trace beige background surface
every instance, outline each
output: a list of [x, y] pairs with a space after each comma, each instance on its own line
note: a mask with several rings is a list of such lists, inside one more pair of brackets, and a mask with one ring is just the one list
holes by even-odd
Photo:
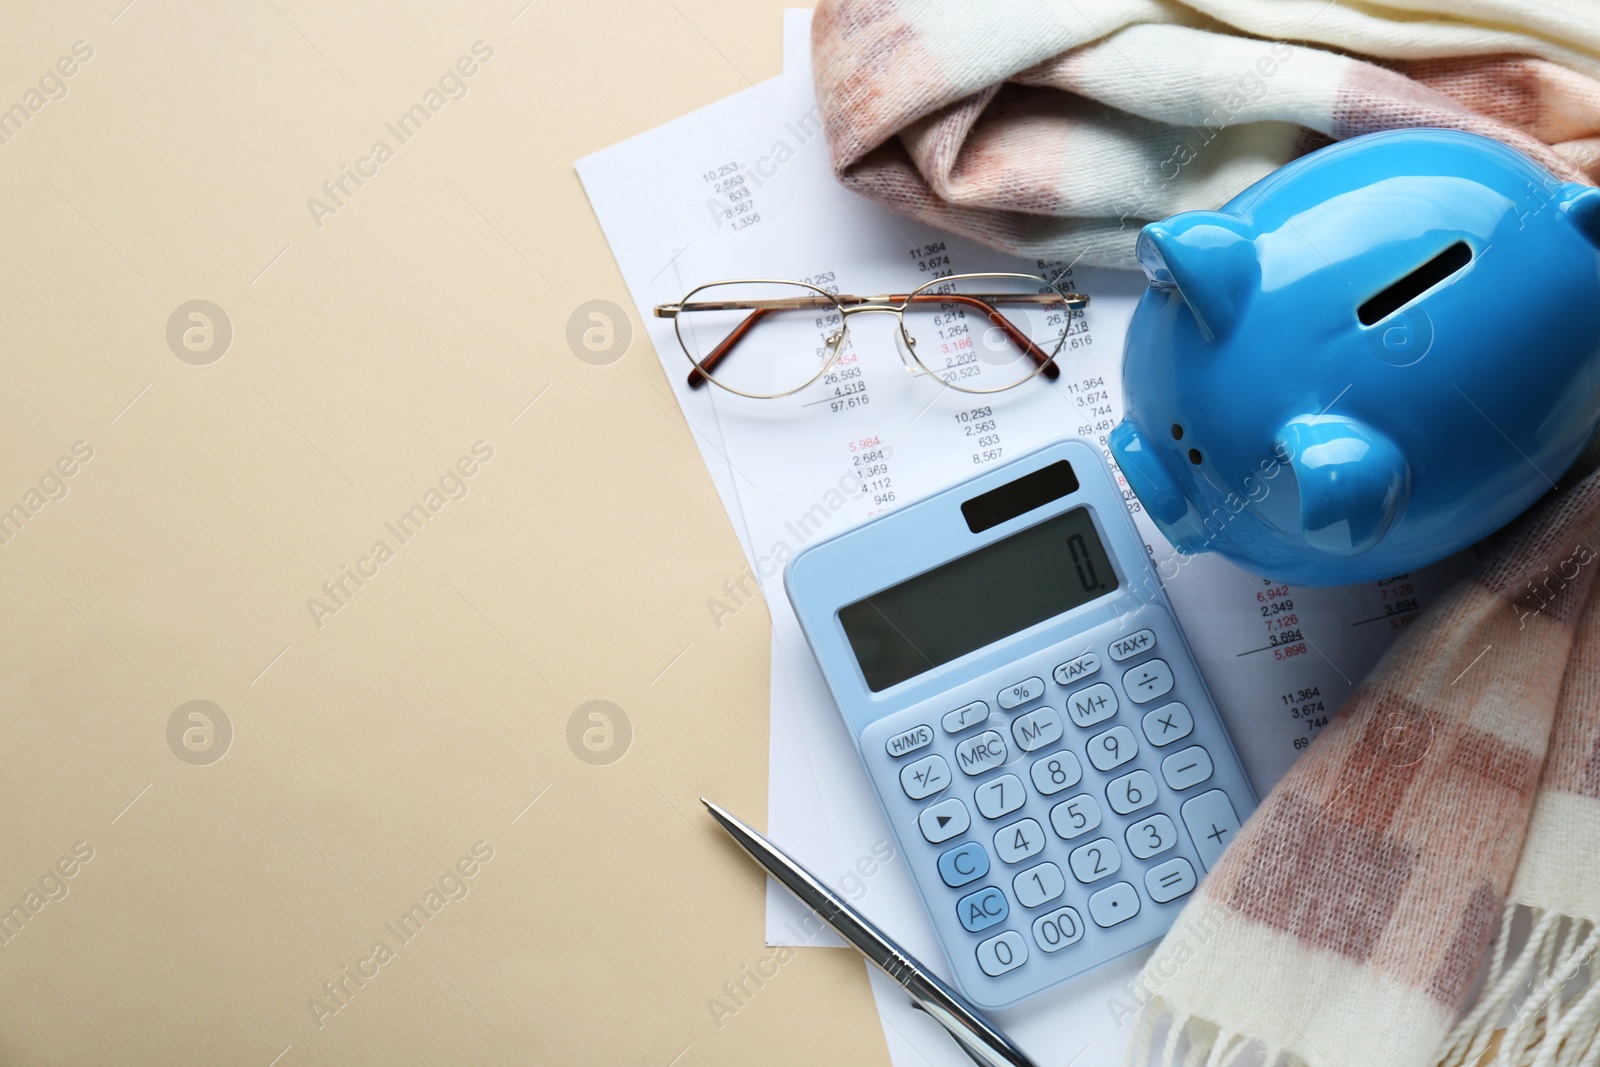
[[[717, 1027], [707, 1002], [763, 959], [760, 879], [696, 808], [702, 791], [764, 822], [768, 618], [753, 608], [715, 626], [704, 604], [743, 569], [738, 547], [637, 323], [631, 350], [609, 366], [580, 362], [566, 344], [567, 318], [588, 299], [629, 301], [572, 169], [572, 160], [779, 72], [780, 4], [723, 1], [318, 4], [303, 0], [99, 0], [6, 6], [0, 34], [0, 109], [23, 105], [0, 149], [0, 323], [7, 382], [0, 400], [0, 513], [17, 506], [0, 549], [0, 814], [0, 930], [0, 1063], [17, 1064], [627, 1063], [884, 1062], [884, 1046], [859, 962], [841, 951], [803, 951]], [[217, 304], [233, 329], [227, 351], [203, 366], [178, 359], [167, 340], [168, 317], [194, 298]], [[614, 701], [633, 728], [620, 761], [592, 766], [568, 744], [568, 719], [591, 699]], [[403, 143], [386, 129], [481, 40], [493, 54]], [[319, 222], [306, 204], [383, 139], [393, 154]], [[192, 699], [214, 702], [233, 729], [222, 759], [197, 766], [223, 746], [221, 722], [169, 746], [168, 719]], [[408, 540], [386, 527], [415, 505], [437, 507]], [[47, 76], [80, 40], [93, 54], [58, 82]], [[428, 921], [403, 940], [390, 927], [419, 903]], [[481, 441], [472, 477], [440, 480]], [[493, 858], [447, 878], [475, 846]]]

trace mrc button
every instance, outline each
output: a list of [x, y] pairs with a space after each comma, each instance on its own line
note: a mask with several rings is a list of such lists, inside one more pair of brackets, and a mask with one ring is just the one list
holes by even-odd
[[1001, 735], [993, 730], [987, 730], [956, 746], [955, 754], [960, 769], [968, 775], [977, 775], [1004, 764], [1008, 757], [1007, 745]]
[[919, 725], [887, 739], [886, 750], [891, 757], [901, 757], [928, 745], [933, 741], [933, 733], [928, 725]]

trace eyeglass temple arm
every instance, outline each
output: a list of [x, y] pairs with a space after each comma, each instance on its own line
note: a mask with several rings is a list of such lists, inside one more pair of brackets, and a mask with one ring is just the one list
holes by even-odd
[[[971, 305], [983, 310], [992, 324], [1001, 329], [1016, 347], [1042, 368], [1041, 372], [1048, 380], [1057, 380], [1060, 374], [1059, 366], [1052, 361], [1052, 357], [1041, 349], [999, 312], [991, 303], [965, 294], [927, 294], [891, 295], [888, 300], [907, 304], [922, 302], [951, 302]], [[781, 308], [758, 307], [689, 372], [687, 383], [690, 388], [701, 388], [708, 380], [707, 373], [715, 370], [717, 366], [762, 318]], [[657, 317], [670, 317], [683, 308], [665, 305], [655, 309]], [[1074, 303], [1069, 297], [1067, 302], [1070, 309]]]

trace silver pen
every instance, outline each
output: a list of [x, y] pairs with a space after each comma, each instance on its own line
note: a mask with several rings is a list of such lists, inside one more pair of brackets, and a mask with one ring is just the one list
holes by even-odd
[[810, 872], [752, 828], [703, 796], [701, 802], [736, 842], [789, 891], [909, 994], [915, 1007], [937, 1020], [974, 1062], [984, 1067], [1037, 1067], [1029, 1058], [957, 991], [928, 970]]

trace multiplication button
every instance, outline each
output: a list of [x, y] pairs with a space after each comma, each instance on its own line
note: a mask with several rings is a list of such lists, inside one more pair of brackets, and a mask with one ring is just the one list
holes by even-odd
[[1123, 674], [1123, 686], [1129, 697], [1135, 704], [1142, 704], [1160, 697], [1173, 690], [1174, 681], [1170, 666], [1162, 659], [1153, 659], [1132, 668]]
[[1142, 720], [1143, 731], [1153, 746], [1160, 747], [1170, 744], [1189, 736], [1193, 729], [1193, 717], [1184, 703], [1174, 702], [1146, 713]]

